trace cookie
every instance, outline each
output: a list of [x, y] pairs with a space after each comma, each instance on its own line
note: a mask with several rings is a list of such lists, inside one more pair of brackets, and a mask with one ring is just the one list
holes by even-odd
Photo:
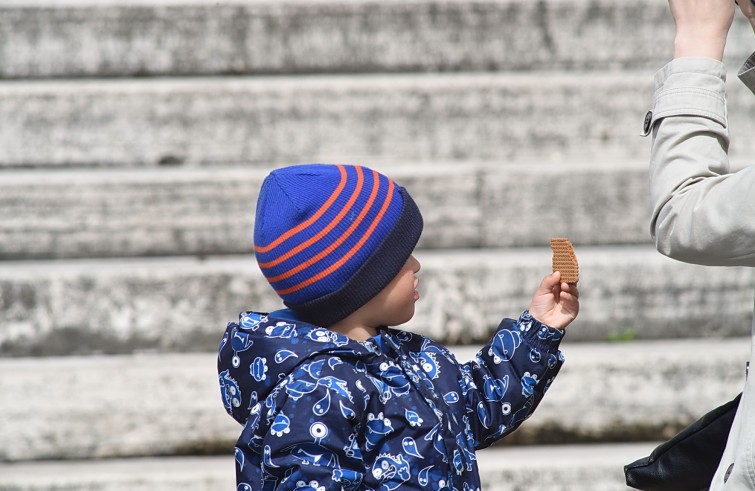
[[579, 271], [578, 262], [571, 243], [568, 238], [552, 238], [550, 242], [553, 254], [552, 259], [552, 267], [553, 271], [560, 271], [561, 275], [561, 281], [568, 283], [577, 283], [579, 279]]

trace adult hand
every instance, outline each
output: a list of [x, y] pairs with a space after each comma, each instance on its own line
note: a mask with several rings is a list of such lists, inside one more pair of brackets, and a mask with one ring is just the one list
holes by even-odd
[[[708, 57], [722, 61], [726, 39], [733, 20], [734, 10], [733, 0], [669, 0], [669, 4], [676, 27], [676, 33], [674, 51], [674, 58], [691, 56], [700, 57]], [[750, 2], [750, 0], [741, 0], [741, 3]]]
[[562, 329], [569, 325], [577, 316], [579, 311], [579, 294], [576, 284], [571, 284], [560, 281], [560, 272], [557, 271], [545, 277], [533, 296], [529, 310], [530, 314], [540, 322], [555, 328]]
[[749, 21], [755, 33], [755, 5], [752, 0], [739, 0], [736, 2], [739, 6], [741, 11], [744, 15]]

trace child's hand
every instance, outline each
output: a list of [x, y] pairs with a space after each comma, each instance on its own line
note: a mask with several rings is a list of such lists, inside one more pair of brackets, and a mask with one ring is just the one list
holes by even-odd
[[540, 322], [555, 328], [562, 329], [569, 325], [577, 316], [579, 311], [579, 294], [576, 284], [571, 284], [560, 282], [560, 272], [556, 272], [544, 278], [533, 296], [529, 310], [530, 314]]

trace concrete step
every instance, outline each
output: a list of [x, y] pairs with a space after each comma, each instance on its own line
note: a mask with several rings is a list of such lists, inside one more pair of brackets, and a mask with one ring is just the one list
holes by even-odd
[[[7, 171], [0, 174], [0, 259], [84, 258], [174, 255], [247, 254], [252, 248], [254, 210], [258, 189], [270, 168], [188, 168], [184, 169], [122, 170], [53, 170]], [[613, 162], [608, 159], [593, 163], [525, 163], [502, 165], [472, 162], [368, 164], [407, 186], [422, 211], [426, 223], [420, 248], [470, 248], [546, 245], [551, 236], [569, 236], [574, 244], [649, 243], [649, 200], [647, 196], [647, 162]]]
[[[426, 0], [375, 2], [366, 0], [266, 1], [161, 0], [156, 2], [117, 0], [39, 0], [24, 2], [4, 0], [0, 6], [0, 77], [77, 77], [286, 73], [435, 71], [565, 69], [595, 69], [658, 68], [671, 57], [673, 25], [666, 3], [649, 0], [626, 2], [576, 0], [551, 2], [509, 1]], [[740, 64], [752, 48], [750, 28], [739, 17], [726, 48], [731, 58]]]
[[[224, 410], [218, 389], [215, 353], [192, 354], [149, 354], [113, 356], [0, 359], [0, 431], [4, 443], [0, 448], [0, 461], [108, 458], [150, 456], [224, 454], [230, 458], [241, 428]], [[562, 348], [567, 364], [533, 416], [504, 442], [534, 444], [658, 440], [667, 438], [711, 409], [727, 401], [740, 391], [744, 380], [744, 365], [749, 353], [749, 338], [581, 344], [565, 341]], [[471, 347], [452, 347], [460, 361], [469, 361], [476, 349]]]
[[[424, 160], [469, 160], [510, 161], [530, 157], [542, 161], [647, 160], [649, 141], [638, 136], [652, 97], [653, 70], [627, 72], [570, 73], [566, 72], [361, 75], [282, 77], [229, 77], [168, 79], [8, 82], [0, 83], [0, 120], [4, 121], [0, 141], [0, 167], [59, 166], [149, 166], [185, 164], [215, 165], [233, 163], [272, 164], [321, 161]], [[750, 116], [755, 108], [755, 97], [732, 75], [729, 96], [733, 158], [755, 154], [755, 123]]]
[[[59, 462], [53, 461], [28, 463], [0, 464], [0, 491], [82, 491], [86, 490], [111, 491], [212, 491], [235, 488], [233, 457], [212, 457], [146, 458]], [[483, 489], [487, 491], [622, 491], [629, 489], [624, 484], [623, 465], [649, 454], [655, 443], [604, 445], [569, 445], [508, 448], [488, 448], [477, 453]]]
[[[201, 258], [186, 257], [131, 259], [44, 261], [7, 261], [0, 265], [0, 356], [70, 355], [96, 353], [130, 353], [142, 350], [163, 352], [215, 350], [227, 322], [238, 318], [238, 312], [249, 309], [276, 310], [282, 303], [263, 278], [251, 255]], [[580, 263], [581, 314], [568, 335], [574, 341], [621, 339], [649, 339], [748, 335], [751, 321], [755, 278], [754, 268], [713, 268], [680, 263], [660, 255], [650, 246], [620, 247], [581, 247], [576, 250]], [[407, 327], [450, 344], [485, 341], [503, 316], [513, 317], [529, 306], [532, 293], [551, 268], [551, 250], [547, 247], [529, 248], [428, 251], [416, 252], [422, 265], [419, 303], [415, 317]]]

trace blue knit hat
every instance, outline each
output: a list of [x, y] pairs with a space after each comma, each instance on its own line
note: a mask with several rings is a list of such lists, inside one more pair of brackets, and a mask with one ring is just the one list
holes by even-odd
[[385, 176], [365, 167], [346, 165], [311, 164], [280, 168], [270, 173], [263, 182], [257, 202], [254, 237], [256, 259], [265, 277], [287, 306], [305, 321], [326, 327], [345, 318], [373, 298], [398, 274], [415, 247], [423, 227], [422, 215], [407, 191]]

